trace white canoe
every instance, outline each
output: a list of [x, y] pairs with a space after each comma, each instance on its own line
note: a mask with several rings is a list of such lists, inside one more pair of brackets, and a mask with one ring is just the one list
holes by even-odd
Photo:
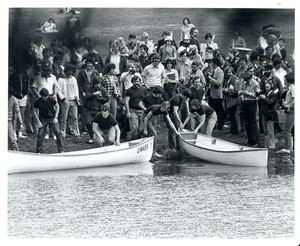
[[117, 165], [147, 162], [151, 159], [153, 150], [153, 137], [149, 137], [127, 142], [121, 143], [120, 146], [113, 145], [85, 150], [51, 154], [41, 154], [25, 152], [9, 151], [8, 154], [9, 161], [8, 170], [8, 174], [29, 172], [48, 171], [71, 169], [85, 168]]
[[235, 144], [230, 142], [205, 135], [201, 134], [196, 135], [191, 132], [182, 132], [179, 137], [180, 141], [181, 148], [190, 155], [197, 158], [207, 161], [219, 164], [233, 165], [242, 166], [251, 166], [266, 167], [268, 159], [268, 148], [253, 148]]

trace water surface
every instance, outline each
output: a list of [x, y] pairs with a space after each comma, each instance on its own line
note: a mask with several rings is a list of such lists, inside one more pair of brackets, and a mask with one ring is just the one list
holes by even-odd
[[10, 238], [187, 238], [244, 238], [292, 238], [294, 227], [294, 177], [293, 172], [276, 173], [265, 168], [232, 167], [219, 165], [204, 164], [199, 162], [170, 164], [165, 162], [155, 164], [145, 163], [106, 168], [98, 168], [77, 170], [9, 175], [8, 180], [8, 234]]

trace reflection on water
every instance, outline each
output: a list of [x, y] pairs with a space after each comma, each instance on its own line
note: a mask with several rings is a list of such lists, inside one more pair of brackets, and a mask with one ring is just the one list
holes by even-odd
[[282, 175], [275, 172], [270, 173], [268, 169], [214, 165], [197, 161], [188, 163], [181, 161], [170, 163], [166, 161], [154, 163], [142, 163], [134, 165], [126, 165], [113, 167], [38, 173], [8, 175], [8, 235], [12, 238], [165, 238], [292, 238], [294, 227], [294, 178], [293, 174], [286, 172]]

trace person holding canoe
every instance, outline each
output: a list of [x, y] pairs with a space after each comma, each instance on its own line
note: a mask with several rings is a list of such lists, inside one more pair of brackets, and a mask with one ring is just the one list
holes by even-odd
[[[170, 110], [169, 117], [171, 121], [170, 122], [167, 120], [165, 115], [163, 115], [163, 117], [166, 123], [168, 129], [168, 133], [169, 147], [172, 149], [180, 150], [180, 146], [178, 134], [177, 130], [182, 124], [181, 117], [180, 119], [179, 113], [182, 106], [185, 105], [186, 115], [188, 115], [189, 110], [188, 108], [189, 100], [191, 96], [191, 91], [188, 89], [184, 89], [181, 93], [174, 96], [170, 99]], [[172, 126], [171, 122], [174, 124], [176, 130], [175, 132]]]
[[199, 129], [201, 128], [201, 133], [210, 136], [212, 135], [212, 132], [217, 121], [217, 117], [216, 113], [213, 108], [205, 104], [203, 104], [197, 99], [193, 99], [190, 103], [190, 112], [187, 117], [183, 124], [178, 128], [182, 131], [187, 123], [192, 119], [190, 118], [195, 118], [195, 120], [199, 122], [198, 126], [193, 130], [194, 134], [198, 134]]
[[162, 157], [162, 155], [158, 154], [157, 151], [157, 136], [158, 136], [154, 126], [153, 125], [152, 120], [152, 116], [163, 115], [164, 115], [164, 119], [166, 123], [167, 124], [171, 127], [176, 134], [178, 134], [178, 132], [170, 118], [168, 112], [170, 108], [170, 102], [165, 100], [162, 104], [158, 105], [152, 105], [146, 109], [145, 113], [144, 124], [144, 129], [143, 133], [146, 137], [147, 136], [149, 131], [150, 135], [154, 136], [153, 156], [158, 157]]
[[94, 138], [95, 142], [102, 146], [105, 142], [104, 137], [103, 139], [104, 134], [108, 134], [108, 141], [110, 145], [114, 144], [118, 146], [120, 145], [120, 129], [116, 120], [110, 112], [109, 114], [110, 107], [106, 104], [105, 104], [101, 106], [101, 112], [97, 113], [94, 119], [93, 124]]

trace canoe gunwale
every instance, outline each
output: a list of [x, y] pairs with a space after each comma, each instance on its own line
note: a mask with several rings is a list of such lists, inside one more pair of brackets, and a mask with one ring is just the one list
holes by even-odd
[[[47, 154], [40, 154], [29, 152], [8, 151], [8, 156], [12, 161], [8, 167], [8, 174], [35, 172], [66, 170], [89, 168], [100, 167], [115, 166], [127, 164], [131, 164], [150, 161], [153, 153], [153, 142], [154, 136], [127, 142], [119, 149], [114, 147], [110, 150], [101, 149], [109, 147], [107, 146], [93, 149], [81, 150], [76, 154], [76, 151], [63, 153]], [[83, 151], [89, 151], [94, 150], [98, 152], [92, 152], [80, 153]]]
[[[268, 149], [266, 148], [254, 148], [245, 146], [232, 143], [233, 146], [245, 147], [248, 149], [233, 150], [229, 150], [223, 149], [225, 150], [216, 149], [212, 149], [201, 146], [196, 145], [195, 143], [191, 143], [182, 137], [180, 133], [179, 137], [182, 141], [191, 146], [202, 149], [209, 151], [215, 152], [226, 153], [246, 152], [250, 152], [255, 151], [255, 152], [260, 151], [268, 151]], [[228, 141], [220, 139], [217, 140], [220, 141], [228, 142]], [[196, 143], [196, 139], [192, 141], [195, 141]], [[201, 133], [200, 135], [202, 135]]]
[[[213, 164], [217, 164], [235, 166], [242, 166], [263, 167], [267, 167], [268, 163], [268, 148], [253, 148], [239, 145], [232, 143], [235, 148], [240, 146], [241, 147], [246, 147], [245, 149], [227, 150], [223, 150], [204, 147], [197, 145], [196, 141], [191, 141], [194, 143], [191, 143], [190, 139], [184, 139], [180, 134], [179, 139], [181, 148], [189, 155], [201, 160], [207, 161]], [[221, 139], [215, 138], [218, 141], [218, 140], [224, 143], [224, 145], [230, 146], [231, 142], [226, 141]], [[214, 138], [206, 135], [204, 135], [206, 139], [210, 139], [214, 140]], [[197, 134], [198, 140], [203, 134]], [[184, 134], [188, 136], [188, 133]]]
[[[49, 157], [58, 156], [64, 158], [62, 157], [67, 157], [74, 156], [72, 157], [81, 156], [87, 156], [98, 155], [104, 153], [108, 153], [124, 151], [134, 148], [138, 145], [141, 145], [150, 140], [154, 136], [147, 138], [140, 139], [142, 140], [140, 141], [135, 140], [128, 142], [129, 146], [125, 148], [120, 149], [106, 150], [101, 152], [87, 153], [79, 153], [82, 152], [87, 151], [94, 150], [96, 151], [100, 149], [110, 147], [108, 146], [101, 147], [97, 148], [93, 148], [84, 150], [75, 151], [65, 152], [63, 154], [59, 153], [42, 153], [42, 154], [31, 152], [22, 152], [18, 151], [8, 150], [9, 153], [12, 153], [22, 155], [29, 155], [38, 156]], [[133, 143], [131, 146], [130, 143]]]

